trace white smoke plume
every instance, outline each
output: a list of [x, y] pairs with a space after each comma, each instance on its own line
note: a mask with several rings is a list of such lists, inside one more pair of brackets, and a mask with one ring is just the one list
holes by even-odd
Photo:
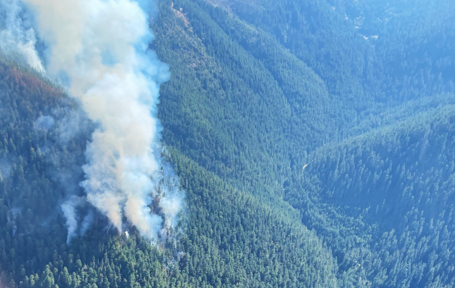
[[81, 225], [80, 236], [84, 235], [87, 230], [88, 230], [91, 225], [93, 221], [94, 216], [92, 211], [89, 211], [87, 215], [85, 216]]
[[80, 236], [84, 235], [86, 231], [89, 227], [93, 219], [93, 215], [92, 211], [88, 211], [87, 215], [84, 218], [80, 228], [78, 224], [79, 220], [79, 215], [78, 211], [86, 205], [86, 201], [83, 197], [79, 197], [72, 195], [60, 206], [66, 219], [66, 225], [68, 229], [67, 242], [68, 244], [73, 237], [77, 235], [78, 229]]
[[65, 201], [61, 206], [63, 212], [66, 219], [66, 225], [68, 229], [67, 242], [68, 244], [74, 235], [77, 229], [78, 224], [76, 208], [76, 202], [74, 201]]
[[[1, 0], [0, 5], [0, 50], [6, 55], [17, 60], [23, 60], [31, 67], [39, 72], [43, 73], [44, 69], [35, 47], [36, 43], [36, 37], [34, 29], [30, 27], [30, 20], [28, 19], [20, 2], [16, 0]], [[17, 59], [19, 57], [22, 59]]]
[[[164, 225], [169, 227], [172, 223], [163, 223], [161, 216], [151, 213], [149, 206], [157, 194], [152, 176], [159, 171], [161, 161], [156, 151], [159, 147], [158, 138], [159, 121], [154, 117], [158, 100], [159, 85], [169, 78], [168, 66], [160, 62], [155, 54], [148, 50], [148, 44], [154, 39], [149, 27], [148, 14], [143, 10], [144, 6], [134, 0], [23, 0], [35, 14], [38, 35], [49, 47], [46, 70], [49, 77], [59, 80], [67, 89], [70, 95], [78, 99], [90, 119], [100, 126], [92, 135], [93, 139], [86, 151], [87, 164], [83, 168], [87, 179], [81, 183], [87, 195], [87, 200], [107, 216], [115, 227], [121, 232], [124, 217], [144, 235], [150, 239], [158, 239], [159, 233]], [[175, 219], [181, 206], [182, 192], [178, 190], [161, 197], [160, 205], [166, 218]], [[68, 220], [69, 240], [75, 232], [77, 224], [75, 212], [77, 206], [70, 200], [61, 206]]]

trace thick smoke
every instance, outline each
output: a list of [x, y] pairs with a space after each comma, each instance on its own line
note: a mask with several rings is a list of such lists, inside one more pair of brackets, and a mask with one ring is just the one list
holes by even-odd
[[2, 0], [0, 3], [0, 49], [5, 55], [18, 61], [24, 61], [31, 67], [40, 72], [44, 72], [44, 71], [41, 61], [35, 48], [36, 38], [34, 29], [30, 27], [31, 25], [31, 21], [19, 1], [13, 0]]
[[[167, 80], [169, 75], [167, 66], [159, 61], [156, 55], [147, 49], [154, 36], [150, 31], [148, 17], [139, 3], [129, 0], [23, 0], [35, 13], [38, 35], [49, 47], [46, 71], [49, 77], [56, 79], [66, 88], [70, 94], [78, 99], [89, 118], [98, 125], [86, 152], [87, 163], [83, 168], [86, 178], [81, 184], [87, 195], [87, 200], [108, 217], [120, 233], [123, 229], [123, 221], [124, 217], [144, 235], [150, 239], [158, 239], [163, 228], [169, 228], [175, 225], [175, 220], [182, 205], [182, 193], [177, 187], [179, 182], [169, 183], [176, 186], [163, 188], [155, 182], [169, 177], [160, 168], [161, 160], [158, 151], [158, 132], [159, 122], [155, 117], [160, 83]], [[69, 230], [68, 241], [78, 230], [85, 231], [94, 216], [87, 215], [79, 229], [76, 214], [79, 204], [79, 199], [70, 197], [62, 206]], [[158, 201], [160, 213], [151, 213], [150, 203]], [[160, 193], [166, 188], [169, 193]]]

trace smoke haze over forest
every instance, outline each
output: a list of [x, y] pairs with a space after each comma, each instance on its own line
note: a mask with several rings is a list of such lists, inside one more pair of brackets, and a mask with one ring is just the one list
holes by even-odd
[[0, 0], [0, 286], [9, 288], [156, 287], [455, 287], [455, 141], [455, 26], [455, 2], [448, 0], [423, 1], [283, 0], [222, 0]]

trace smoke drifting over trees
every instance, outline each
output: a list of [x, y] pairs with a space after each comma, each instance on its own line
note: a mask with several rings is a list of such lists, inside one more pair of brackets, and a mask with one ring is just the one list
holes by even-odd
[[[2, 38], [2, 52], [18, 51], [29, 66], [42, 73], [46, 70], [46, 76], [63, 86], [80, 105], [84, 113], [96, 126], [86, 150], [86, 165], [82, 166], [86, 179], [80, 184], [87, 195], [82, 198], [67, 192], [65, 202], [60, 206], [67, 220], [69, 241], [76, 231], [88, 229], [77, 225], [87, 226], [91, 217], [77, 214], [78, 208], [84, 206], [87, 200], [108, 218], [120, 233], [124, 228], [123, 217], [149, 239], [159, 239], [162, 230], [172, 227], [182, 207], [183, 192], [178, 189], [179, 181], [172, 182], [176, 187], [165, 187], [168, 177], [175, 177], [171, 169], [162, 170], [161, 147], [159, 140], [160, 123], [156, 116], [156, 106], [159, 95], [159, 85], [169, 78], [168, 66], [158, 60], [156, 54], [147, 49], [154, 36], [149, 29], [148, 8], [135, 1], [124, 0], [116, 1], [44, 1], [26, 0], [24, 5], [16, 1], [7, 1], [1, 4], [2, 12], [7, 15], [4, 28], [0, 34]], [[44, 69], [35, 47], [36, 39], [35, 31], [48, 48], [45, 53], [47, 65]], [[35, 121], [37, 129], [46, 129], [54, 124], [51, 116], [42, 116]], [[159, 195], [162, 215], [152, 214], [149, 205]], [[32, 11], [36, 25], [34, 29], [19, 16]], [[68, 138], [67, 131], [81, 128], [70, 126], [76, 121], [66, 119], [67, 129], [62, 130], [63, 138]], [[82, 117], [74, 113], [68, 117]], [[162, 189], [168, 192], [160, 194]]]
[[19, 1], [13, 0], [5, 0], [0, 3], [0, 50], [9, 57], [17, 61], [25, 62], [31, 67], [40, 72], [44, 72], [44, 69], [35, 47], [37, 41], [35, 31], [31, 26], [30, 14], [25, 13], [23, 5]]

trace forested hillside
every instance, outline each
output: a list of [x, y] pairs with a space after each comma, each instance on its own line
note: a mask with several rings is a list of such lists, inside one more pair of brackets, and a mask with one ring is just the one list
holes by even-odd
[[[247, 193], [237, 190], [176, 151], [171, 150], [171, 161], [176, 171], [185, 181], [184, 187], [187, 193], [187, 216], [177, 237], [154, 247], [132, 227], [131, 236], [119, 235], [112, 229], [107, 229], [107, 220], [95, 211], [95, 220], [90, 229], [67, 243], [67, 230], [60, 206], [66, 195], [65, 189], [81, 189], [77, 184], [84, 179], [81, 170], [84, 148], [91, 128], [84, 116], [64, 118], [71, 113], [79, 113], [76, 104], [60, 91], [33, 73], [7, 63], [1, 63], [1, 78], [2, 140], [1, 172], [1, 210], [0, 267], [2, 284], [11, 287], [202, 287], [242, 286], [247, 287], [306, 286], [336, 287], [336, 265], [330, 253], [313, 232], [274, 211]], [[67, 119], [80, 119], [77, 126], [65, 126]], [[69, 127], [80, 127], [82, 130], [68, 131]]]
[[316, 229], [330, 243], [341, 264], [339, 268], [362, 274], [363, 278], [368, 279], [373, 286], [399, 287], [430, 287], [440, 285], [454, 286], [453, 262], [453, 237], [454, 219], [453, 156], [453, 135], [454, 108], [452, 104], [431, 112], [419, 114], [397, 125], [384, 128], [377, 131], [344, 141], [338, 145], [331, 145], [316, 151], [309, 159], [309, 163], [304, 172], [295, 172], [296, 185], [289, 187], [286, 197], [291, 204], [302, 211], [302, 221], [309, 227]]
[[[0, 287], [244, 287], [455, 287], [455, 247], [454, 126], [455, 116], [453, 30], [454, 9], [451, 1], [439, 0], [426, 9], [426, 1], [401, 1], [387, 5], [380, 1], [264, 0], [160, 0], [151, 27], [156, 39], [148, 46], [171, 70], [170, 80], [161, 85], [157, 114], [162, 126], [163, 156], [173, 168], [186, 194], [184, 211], [178, 224], [165, 240], [151, 244], [130, 224], [120, 235], [100, 212], [85, 201], [85, 192], [79, 183], [84, 180], [85, 152], [97, 123], [92, 123], [80, 109], [80, 103], [66, 95], [63, 89], [39, 74], [1, 56], [0, 73]], [[62, 204], [69, 197], [81, 205], [81, 226], [70, 239]], [[159, 207], [151, 204], [150, 211], [159, 213]]]
[[[339, 266], [338, 278], [340, 286], [421, 287], [453, 285], [452, 259], [448, 258], [453, 248], [433, 241], [438, 233], [420, 231], [415, 226], [431, 219], [443, 227], [444, 215], [450, 215], [451, 197], [436, 201], [429, 187], [442, 187], [445, 179], [422, 180], [412, 172], [394, 172], [407, 180], [394, 180], [402, 186], [394, 187], [384, 175], [392, 174], [391, 162], [401, 169], [413, 169], [420, 164], [429, 172], [440, 168], [448, 178], [451, 172], [441, 167], [439, 162], [422, 163], [423, 152], [409, 150], [409, 130], [414, 131], [421, 125], [428, 125], [427, 131], [411, 137], [425, 141], [449, 134], [450, 129], [440, 129], [436, 122], [450, 120], [447, 112], [437, 119], [433, 116], [448, 110], [454, 100], [450, 77], [444, 78], [436, 69], [417, 70], [421, 58], [415, 55], [406, 61], [413, 67], [404, 71], [392, 70], [397, 61], [384, 59], [384, 52], [367, 39], [331, 5], [319, 2], [211, 1], [180, 1], [169, 3], [163, 1], [160, 12], [168, 17], [159, 18], [154, 28], [157, 34], [157, 40], [191, 44], [172, 46], [160, 51], [156, 46], [159, 55], [174, 67], [173, 78], [195, 70], [195, 79], [187, 83], [179, 93], [167, 90], [173, 80], [163, 85], [163, 107], [171, 100], [174, 107], [196, 107], [192, 115], [205, 120], [199, 131], [205, 131], [212, 123], [223, 122], [222, 129], [213, 128], [213, 135], [225, 134], [221, 145], [210, 138], [198, 140], [204, 147], [203, 152], [196, 146], [185, 146], [185, 139], [196, 139], [200, 134], [195, 126], [183, 131], [167, 131], [183, 138], [178, 143], [165, 132], [164, 139], [204, 166], [238, 186], [261, 195], [274, 185], [266, 184], [275, 180], [284, 200], [298, 210], [303, 224], [317, 231], [318, 235], [330, 247]], [[274, 101], [279, 94], [262, 90], [261, 77], [269, 77], [267, 83], [275, 83], [285, 95], [281, 103], [255, 110], [251, 97], [238, 97], [243, 101], [235, 106], [237, 112], [245, 111], [243, 125], [232, 126], [223, 109], [212, 106], [213, 100], [204, 99], [200, 95], [213, 95], [209, 82], [220, 90], [219, 80], [235, 74], [244, 79], [242, 66], [232, 67], [234, 53], [242, 55], [247, 68], [259, 62], [262, 69], [253, 72], [248, 91], [239, 95], [260, 94], [263, 101]], [[268, 163], [252, 167], [234, 164], [234, 173], [230, 175], [225, 166], [227, 161], [216, 161], [229, 142], [233, 142], [232, 157], [251, 164], [268, 155]], [[244, 129], [248, 130], [247, 137], [258, 131], [268, 132], [265, 119], [269, 118], [272, 127], [283, 125], [283, 129], [272, 131], [276, 138], [258, 138], [243, 144], [247, 138], [236, 136]], [[356, 153], [365, 154], [363, 161], [389, 161], [366, 172], [356, 165]], [[429, 53], [452, 40], [430, 39], [427, 46], [410, 41]], [[337, 172], [323, 164], [317, 155], [340, 165], [344, 170]], [[428, 157], [435, 159], [452, 153], [444, 147]], [[428, 216], [420, 213], [437, 210], [436, 206], [448, 209], [445, 213]], [[453, 58], [453, 54], [435, 53], [448, 64]], [[411, 26], [406, 18], [400, 23], [402, 34]], [[362, 134], [365, 143], [344, 139]], [[319, 86], [302, 86], [302, 82], [312, 78]], [[409, 191], [419, 194], [420, 200], [407, 199]], [[214, 119], [203, 112], [207, 106], [217, 115]], [[409, 32], [424, 40], [426, 32]], [[379, 150], [384, 152], [383, 160], [374, 160]], [[341, 191], [344, 198], [325, 197]], [[162, 115], [163, 123], [177, 121]], [[326, 173], [338, 173], [336, 180], [328, 177]], [[289, 107], [291, 114], [283, 113], [280, 107]], [[279, 149], [262, 148], [267, 142]], [[430, 202], [434, 205], [418, 207], [420, 202]], [[445, 186], [445, 195], [451, 195], [452, 188]], [[428, 13], [432, 14], [447, 6], [442, 5]], [[406, 163], [405, 159], [420, 159], [413, 163]], [[263, 112], [255, 117], [249, 111]], [[335, 146], [328, 142], [349, 144]], [[324, 105], [321, 109], [310, 101]], [[435, 29], [446, 29], [434, 23]], [[206, 62], [217, 69], [205, 67]], [[186, 106], [185, 101], [192, 101], [191, 106]], [[395, 140], [384, 143], [387, 137]], [[311, 89], [325, 94], [314, 94]], [[300, 102], [302, 95], [307, 103]], [[279, 202], [275, 197], [272, 206]], [[316, 150], [318, 146], [330, 147]], [[370, 152], [356, 152], [363, 149]]]
[[406, 1], [396, 1], [392, 2], [371, 0], [372, 1], [348, 1], [330, 1], [333, 8], [346, 19], [365, 40], [369, 44], [373, 46], [388, 79], [394, 81], [384, 86], [390, 95], [399, 90], [402, 99], [411, 99], [417, 96], [427, 96], [444, 91], [454, 93], [454, 64], [453, 59], [454, 33], [454, 16], [453, 12], [455, 8], [453, 1], [440, 0], [431, 2], [416, 0], [410, 3]]

